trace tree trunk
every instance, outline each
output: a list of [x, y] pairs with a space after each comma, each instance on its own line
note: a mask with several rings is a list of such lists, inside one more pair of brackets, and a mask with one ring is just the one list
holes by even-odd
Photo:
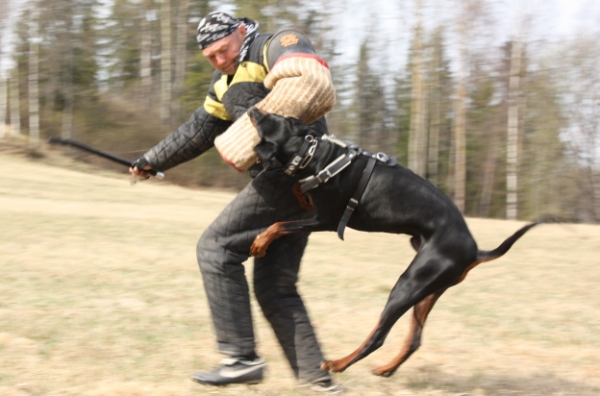
[[[174, 84], [174, 92], [177, 99], [183, 92], [185, 77], [187, 55], [186, 52], [186, 45], [188, 38], [188, 10], [189, 0], [181, 0], [178, 9], [176, 41], [177, 39], [176, 50]], [[174, 100], [174, 112], [176, 116], [179, 116], [180, 111], [179, 100]]]
[[9, 79], [9, 92], [10, 114], [10, 118], [11, 134], [14, 136], [20, 135], [21, 124], [20, 119], [20, 105], [19, 82], [19, 78], [18, 67], [15, 67], [11, 73], [11, 77]]
[[8, 97], [7, 80], [0, 69], [0, 138], [4, 138], [7, 134], [7, 129], [6, 125], [8, 110]]
[[422, 5], [422, 0], [416, 0], [415, 5], [416, 20], [415, 27], [415, 33], [412, 64], [412, 82], [411, 105], [411, 114], [408, 150], [408, 167], [421, 176], [425, 177], [426, 173], [427, 155], [427, 132], [425, 127], [426, 111], [425, 103], [426, 103], [424, 78], [423, 73], [423, 44], [421, 19]]
[[458, 24], [458, 41], [459, 48], [458, 55], [458, 73], [456, 86], [455, 103], [454, 136], [454, 172], [453, 183], [454, 201], [459, 210], [464, 213], [465, 209], [466, 181], [466, 108], [467, 90], [466, 86], [467, 72], [467, 28], [466, 28], [468, 13], [468, 5], [463, 3], [463, 11]]
[[430, 74], [432, 77], [429, 86], [429, 91], [431, 92], [428, 96], [431, 108], [431, 115], [429, 128], [427, 160], [427, 177], [430, 182], [435, 185], [439, 185], [439, 162], [440, 140], [443, 116], [442, 115], [442, 85], [440, 75], [442, 67], [442, 58], [440, 48], [436, 46], [434, 42], [431, 62], [429, 68]]
[[140, 60], [140, 76], [142, 89], [141, 102], [144, 107], [148, 108], [151, 104], [152, 90], [151, 50], [152, 49], [151, 42], [150, 11], [146, 10], [143, 19], [142, 17], [141, 36], [142, 36]]
[[593, 198], [593, 206], [596, 223], [600, 222], [600, 169], [592, 169], [592, 176]]
[[29, 65], [28, 74], [29, 122], [29, 147], [36, 148], [39, 144], [40, 131], [39, 118], [39, 40], [39, 5], [34, 2], [31, 6], [31, 19], [29, 29], [29, 57], [28, 61]]
[[65, 57], [66, 72], [62, 80], [62, 84], [64, 84], [64, 98], [65, 102], [62, 114], [62, 131], [61, 136], [66, 139], [69, 139], [73, 137], [73, 107], [74, 97], [73, 74], [74, 66], [73, 41], [71, 35], [72, 26], [74, 22], [74, 17], [72, 14], [69, 23], [70, 23], [65, 32], [65, 36], [62, 44], [64, 48], [62, 52]]
[[170, 124], [171, 116], [171, 91], [172, 87], [171, 80], [172, 71], [171, 64], [172, 60], [171, 53], [171, 13], [170, 0], [162, 0], [161, 13], [161, 17], [160, 21], [161, 25], [161, 59], [160, 63], [161, 71], [161, 91], [160, 95], [161, 99], [160, 108], [161, 122], [166, 126]]
[[512, 43], [509, 88], [508, 126], [507, 137], [507, 178], [506, 182], [507, 186], [506, 217], [509, 220], [516, 220], [518, 213], [518, 161], [519, 129], [519, 114], [518, 110], [519, 100], [519, 92], [522, 50], [522, 45], [521, 38], [517, 36]]
[[494, 183], [499, 154], [499, 137], [497, 128], [492, 127], [488, 134], [487, 154], [484, 163], [482, 189], [480, 200], [479, 216], [484, 217], [488, 217], [490, 213], [492, 201]]

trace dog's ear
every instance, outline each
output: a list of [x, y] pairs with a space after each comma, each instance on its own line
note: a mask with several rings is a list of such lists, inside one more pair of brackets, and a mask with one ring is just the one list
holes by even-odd
[[268, 115], [268, 113], [264, 112], [256, 107], [257, 106], [252, 106], [248, 111], [248, 115], [254, 127], [258, 129], [258, 124], [264, 117]]

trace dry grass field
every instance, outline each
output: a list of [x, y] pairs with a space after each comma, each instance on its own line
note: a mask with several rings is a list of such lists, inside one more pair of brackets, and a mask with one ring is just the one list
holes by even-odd
[[[0, 150], [0, 351], [0, 395], [155, 396], [214, 395], [306, 395], [306, 391], [298, 388], [268, 325], [254, 305], [260, 353], [269, 360], [267, 380], [258, 386], [234, 386], [215, 389], [194, 384], [189, 378], [195, 370], [210, 368], [222, 358], [216, 352], [212, 327], [195, 257], [195, 244], [202, 231], [232, 196], [232, 192], [183, 189], [162, 180], [131, 184], [127, 175], [107, 172], [58, 157], [54, 151], [38, 159]], [[464, 283], [446, 292], [430, 315], [421, 349], [390, 379], [371, 375], [369, 369], [392, 358], [401, 347], [408, 323], [405, 317], [400, 320], [382, 348], [335, 377], [351, 395], [557, 395], [600, 396], [600, 226], [549, 223], [536, 228], [519, 241], [505, 257], [474, 269]], [[328, 358], [340, 358], [355, 349], [371, 330], [385, 302], [390, 289], [413, 255], [406, 236], [358, 233], [348, 229], [344, 243], [332, 233], [313, 234], [302, 267], [300, 287]], [[481, 248], [491, 249], [524, 223], [479, 219], [467, 219]], [[251, 275], [251, 259], [246, 270]]]

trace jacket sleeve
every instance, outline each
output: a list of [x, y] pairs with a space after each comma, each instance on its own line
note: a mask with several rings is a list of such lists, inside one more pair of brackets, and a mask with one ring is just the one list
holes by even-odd
[[220, 74], [215, 72], [207, 95], [204, 104], [193, 113], [189, 120], [143, 155], [154, 170], [164, 171], [197, 157], [214, 146], [214, 139], [228, 128], [232, 122], [223, 105], [218, 100], [214, 88], [215, 83], [221, 78]]
[[216, 136], [226, 130], [231, 123], [230, 121], [220, 119], [209, 114], [203, 106], [196, 110], [187, 122], [182, 125], [146, 153], [143, 155], [154, 170], [164, 171], [197, 157], [214, 146], [214, 140]]

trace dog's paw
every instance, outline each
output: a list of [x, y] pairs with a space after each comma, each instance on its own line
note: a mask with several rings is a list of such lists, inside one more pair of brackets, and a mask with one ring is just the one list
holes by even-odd
[[266, 254], [266, 245], [262, 244], [260, 239], [260, 235], [257, 235], [250, 249], [250, 254], [254, 257], [264, 257]]
[[347, 367], [338, 360], [337, 361], [333, 361], [325, 360], [321, 365], [321, 369], [327, 372], [343, 372]]
[[392, 376], [396, 370], [396, 368], [391, 368], [388, 366], [379, 366], [371, 370], [374, 375], [385, 377], [387, 378]]

